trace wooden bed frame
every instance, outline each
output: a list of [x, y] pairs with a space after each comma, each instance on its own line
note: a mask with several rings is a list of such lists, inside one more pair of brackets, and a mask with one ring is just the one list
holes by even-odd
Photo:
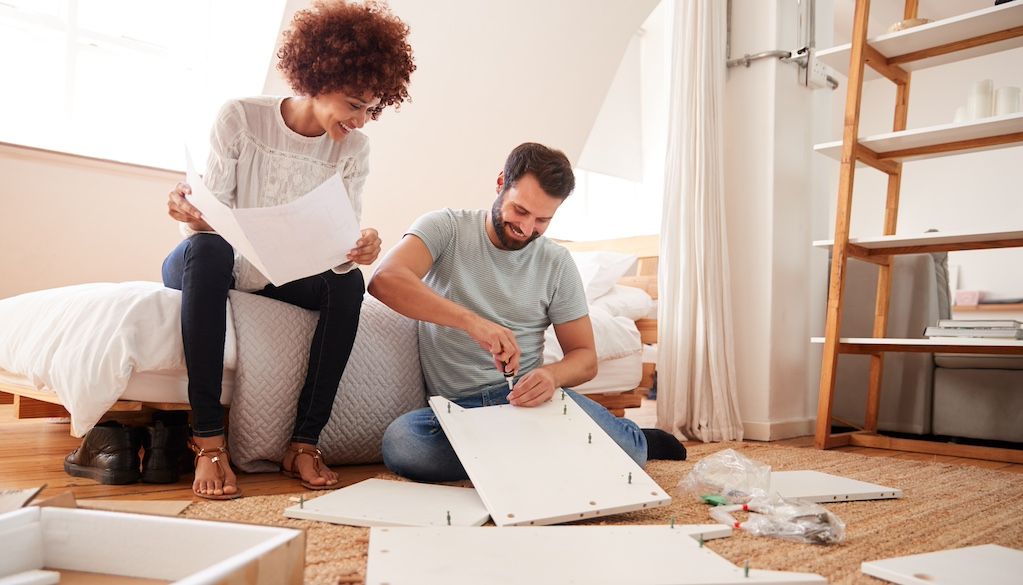
[[[69, 418], [70, 414], [62, 405], [56, 394], [29, 388], [0, 381], [0, 404], [13, 404], [15, 419], [44, 418]], [[164, 402], [149, 402], [130, 400], [118, 400], [107, 412], [102, 419], [115, 418], [129, 418], [154, 410], [191, 410], [188, 404]]]
[[[635, 273], [618, 280], [619, 284], [644, 289], [652, 298], [657, 299], [657, 276], [659, 249], [659, 235], [650, 235], [616, 239], [581, 242], [561, 240], [555, 240], [560, 244], [573, 251], [609, 251], [636, 255], [638, 259]], [[623, 417], [626, 409], [640, 407], [643, 399], [654, 384], [655, 374], [655, 364], [644, 362], [642, 378], [638, 387], [624, 392], [587, 394], [586, 396], [602, 405], [617, 416]], [[642, 344], [657, 344], [657, 320], [644, 318], [635, 321], [640, 333]]]

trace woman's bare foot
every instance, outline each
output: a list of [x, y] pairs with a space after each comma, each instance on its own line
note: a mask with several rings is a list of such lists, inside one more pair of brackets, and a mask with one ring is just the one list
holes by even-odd
[[192, 441], [196, 450], [195, 475], [192, 487], [194, 493], [200, 497], [211, 498], [231, 498], [240, 495], [237, 485], [236, 475], [231, 468], [226, 446], [225, 437], [222, 435], [213, 437], [193, 437]]
[[304, 487], [312, 489], [328, 489], [338, 486], [338, 475], [323, 463], [321, 453], [318, 448], [309, 444], [292, 442], [282, 461], [282, 468], [285, 474], [300, 479]]

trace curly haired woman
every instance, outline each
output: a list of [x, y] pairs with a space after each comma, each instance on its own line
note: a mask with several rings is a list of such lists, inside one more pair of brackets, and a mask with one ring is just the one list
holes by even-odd
[[[367, 174], [368, 140], [359, 130], [367, 121], [377, 119], [386, 106], [398, 106], [409, 98], [407, 87], [415, 65], [408, 39], [409, 28], [380, 3], [321, 2], [295, 16], [279, 50], [277, 65], [298, 97], [254, 97], [228, 101], [221, 110], [211, 133], [211, 152], [203, 182], [218, 199], [234, 208], [266, 207], [286, 203], [300, 197], [335, 173], [340, 174], [356, 214], [361, 215], [361, 195]], [[372, 264], [382, 249], [377, 230], [364, 228], [346, 263], [319, 274], [275, 287], [205, 223], [200, 212], [185, 199], [190, 186], [179, 183], [169, 195], [168, 214], [180, 223], [186, 237], [163, 262], [163, 284], [182, 291], [182, 327], [196, 464], [193, 493], [207, 499], [230, 499], [242, 495], [227, 457], [223, 409], [220, 403], [226, 329], [226, 300], [231, 287], [320, 312], [309, 353], [307, 377], [301, 390], [291, 442], [281, 464], [283, 473], [297, 478], [308, 489], [330, 489], [338, 486], [337, 475], [324, 464], [316, 446], [321, 431], [328, 421], [338, 386], [354, 344], [365, 286], [358, 264]]]

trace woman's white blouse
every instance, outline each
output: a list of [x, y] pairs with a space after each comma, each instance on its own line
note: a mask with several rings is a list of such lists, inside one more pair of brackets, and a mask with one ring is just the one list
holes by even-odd
[[[288, 128], [280, 111], [285, 97], [261, 96], [227, 101], [221, 109], [211, 133], [211, 147], [204, 183], [219, 200], [234, 208], [268, 207], [287, 203], [304, 195], [337, 172], [341, 176], [357, 218], [361, 219], [361, 196], [368, 170], [368, 138], [356, 129], [340, 142], [335, 142], [326, 134], [314, 137], [303, 136]], [[270, 283], [254, 266], [236, 253], [234, 272], [236, 289], [244, 291], [260, 290]], [[334, 268], [334, 272], [345, 273], [356, 268], [352, 262]], [[182, 232], [187, 236], [196, 233], [182, 223]]]

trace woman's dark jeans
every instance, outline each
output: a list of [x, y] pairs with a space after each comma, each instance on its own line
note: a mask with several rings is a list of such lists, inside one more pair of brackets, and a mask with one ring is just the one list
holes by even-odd
[[[185, 361], [188, 374], [188, 395], [193, 414], [193, 435], [200, 437], [218, 436], [224, 433], [224, 412], [220, 403], [226, 332], [226, 316], [228, 292], [233, 286], [234, 250], [224, 239], [216, 234], [200, 233], [183, 240], [165, 259], [162, 272], [164, 286], [182, 291], [181, 319]], [[315, 445], [329, 418], [340, 380], [350, 355], [357, 331], [365, 286], [361, 271], [356, 269], [344, 274], [337, 274], [330, 270], [276, 287], [271, 284], [254, 293], [320, 313], [310, 348], [307, 375], [299, 397], [292, 441]]]

